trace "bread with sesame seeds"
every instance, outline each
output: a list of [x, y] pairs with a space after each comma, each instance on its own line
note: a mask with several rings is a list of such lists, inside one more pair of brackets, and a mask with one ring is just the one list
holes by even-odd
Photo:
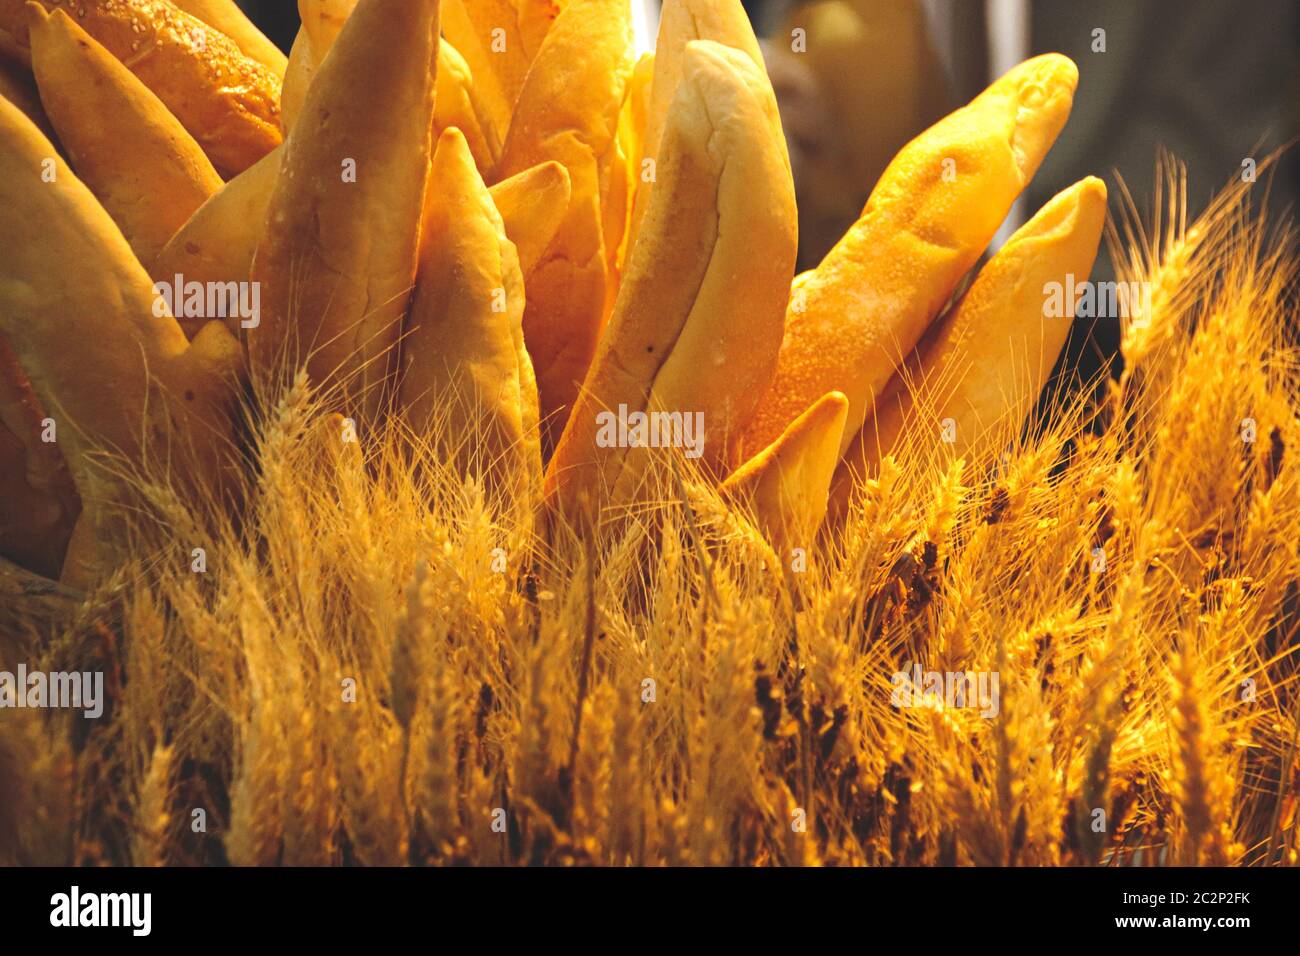
[[[77, 0], [77, 23], [130, 69], [161, 100], [202, 147], [219, 171], [228, 176], [242, 171], [279, 144], [281, 78], [264, 65], [246, 56], [229, 37], [165, 0]], [[30, 44], [25, 0], [0, 0], [0, 49], [30, 64]], [[48, 11], [64, 6], [60, 0], [40, 0]]]

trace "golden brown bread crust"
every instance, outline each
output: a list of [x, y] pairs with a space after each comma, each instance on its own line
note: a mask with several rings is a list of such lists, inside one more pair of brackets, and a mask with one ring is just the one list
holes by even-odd
[[0, 219], [0, 246], [10, 251], [0, 259], [0, 334], [7, 340], [47, 414], [57, 421], [59, 444], [82, 501], [83, 548], [64, 573], [68, 582], [87, 583], [113, 562], [116, 547], [123, 543], [113, 523], [113, 506], [124, 494], [120, 482], [98, 465], [104, 449], [122, 457], [129, 466], [142, 465], [146, 452], [164, 457], [178, 482], [194, 482], [219, 495], [226, 473], [225, 452], [230, 443], [238, 346], [219, 323], [210, 324], [191, 347], [171, 315], [157, 312], [152, 284], [113, 222], [35, 126], [15, 107], [0, 99], [0, 207], [11, 212]]
[[[248, 281], [252, 262], [278, 177], [283, 145], [233, 179], [194, 214], [168, 243], [151, 270], [156, 279], [169, 281], [178, 273], [200, 282]], [[509, 212], [505, 212], [508, 229], [513, 225], [523, 246], [520, 256], [529, 270], [552, 237], [568, 198], [567, 173], [557, 164], [552, 163], [518, 175], [493, 188], [494, 197], [500, 189], [510, 193]], [[439, 64], [452, 63], [455, 53], [445, 41], [440, 44]], [[203, 321], [180, 320], [188, 336], [196, 334]], [[295, 45], [310, 43], [305, 31], [301, 31]], [[441, 68], [435, 84], [441, 89], [444, 79]], [[559, 177], [563, 177], [563, 196], [558, 195]]]
[[[280, 77], [242, 53], [234, 41], [165, 0], [77, 0], [78, 24], [114, 55], [151, 89], [199, 143], [219, 170], [228, 175], [238, 174], [281, 142], [279, 123]], [[10, 47], [30, 63], [30, 48], [24, 0], [0, 0], [0, 47], [7, 36]], [[63, 5], [61, 0], [39, 0], [51, 11]]]
[[451, 43], [444, 38], [438, 48], [438, 58], [434, 121], [435, 138], [445, 130], [453, 127], [459, 129], [465, 136], [481, 175], [490, 175], [497, 165], [502, 147], [500, 137], [478, 93], [468, 64]]
[[628, 500], [644, 471], [646, 450], [598, 446], [598, 414], [625, 406], [629, 409], [704, 414], [706, 463], [723, 471], [729, 466], [729, 443], [740, 431], [774, 370], [790, 270], [796, 249], [793, 185], [770, 121], [777, 108], [770, 87], [742, 53], [710, 41], [693, 41], [684, 57], [682, 78], [665, 133], [657, 186], [644, 220], [642, 238], [632, 250], [614, 313], [572, 416], [547, 471], [547, 499], [564, 510], [585, 496], [592, 502]]
[[[483, 101], [480, 90], [463, 55], [444, 36], [438, 46], [434, 105], [433, 140], [444, 130], [454, 126], [465, 135], [481, 173], [489, 175], [499, 159], [501, 148], [501, 137]], [[292, 47], [282, 103], [284, 130], [290, 131], [300, 109], [308, 87], [356, 5], [356, 0], [298, 0], [303, 23]], [[440, 8], [440, 20], [445, 34], [446, 3]]]
[[318, 55], [318, 62], [329, 51], [357, 4], [357, 0], [298, 0], [297, 5], [302, 24], [302, 30], [306, 33]]
[[301, 111], [303, 102], [319, 65], [319, 61], [312, 47], [312, 42], [305, 28], [300, 28], [291, 47], [282, 89], [280, 122], [282, 131], [286, 137], [290, 133]]
[[482, 98], [485, 113], [501, 136], [505, 135], [526, 80], [530, 67], [559, 12], [560, 4], [552, 0], [446, 0], [443, 13], [443, 29], [446, 37], [464, 56]]
[[[169, 241], [149, 267], [156, 281], [174, 283], [178, 273], [187, 282], [209, 283], [246, 282], [250, 280], [252, 261], [264, 228], [268, 207], [276, 184], [283, 150], [282, 145], [231, 180], [199, 207]], [[192, 317], [187, 315], [179, 320], [188, 338], [194, 338], [206, 322], [218, 316]], [[239, 322], [231, 317], [226, 323], [236, 333]]]
[[39, 83], [43, 103], [75, 170], [116, 222], [142, 263], [149, 264], [199, 206], [222, 187], [222, 180], [197, 143], [148, 88], [60, 9], [50, 14], [34, 2], [28, 6], [33, 67]]
[[261, 283], [262, 323], [249, 332], [250, 355], [264, 369], [293, 368], [304, 362], [314, 382], [342, 384], [348, 393], [349, 417], [373, 423], [383, 407], [401, 324], [415, 279], [419, 223], [429, 164], [434, 85], [433, 71], [438, 35], [438, 0], [360, 0], [308, 91], [301, 118], [288, 138], [263, 237], [252, 262], [253, 280]]
[[616, 145], [621, 158], [625, 180], [623, 186], [623, 218], [615, 230], [607, 223], [611, 211], [607, 209], [606, 250], [609, 273], [606, 313], [612, 311], [626, 260], [632, 232], [631, 224], [635, 208], [635, 200], [641, 184], [645, 151], [644, 140], [654, 68], [654, 53], [648, 52], [641, 55], [633, 70], [620, 114], [616, 140]]
[[627, 228], [635, 194], [630, 187], [628, 163], [629, 159], [620, 133], [624, 125], [623, 118], [628, 98], [636, 93], [633, 87], [636, 65], [632, 59], [633, 51], [629, 41], [628, 56], [633, 65], [628, 71], [622, 102], [615, 119], [614, 135], [608, 147], [597, 160], [598, 189], [605, 277], [605, 291], [599, 326], [603, 329], [613, 309], [621, 281], [620, 252], [624, 248]]
[[171, 0], [179, 9], [201, 20], [233, 40], [244, 55], [262, 64], [283, 80], [285, 74], [287, 61], [284, 53], [253, 24], [233, 0]]
[[347, 19], [355, 8], [357, 0], [298, 0], [297, 4], [301, 25], [292, 45], [286, 69], [282, 103], [281, 126], [286, 135], [292, 128], [300, 111], [308, 89], [323, 59], [335, 42]]
[[761, 528], [778, 550], [783, 552], [792, 547], [809, 547], [826, 513], [828, 494], [836, 469], [849, 403], [841, 392], [829, 392], [794, 421], [776, 441], [737, 469], [718, 489], [725, 499], [749, 503]]
[[612, 145], [627, 79], [632, 67], [630, 6], [622, 0], [573, 0], [566, 4], [544, 40], [522, 89], [493, 182], [552, 159], [565, 165], [571, 180], [571, 197], [566, 216], [550, 248], [531, 275], [523, 332], [538, 380], [544, 429], [554, 437], [558, 432], [593, 356], [604, 313], [606, 274], [602, 228], [601, 162]]
[[[33, 128], [20, 123], [0, 102], [0, 187], [10, 214], [3, 219], [9, 252], [3, 259], [5, 296], [0, 315], [6, 337], [51, 414], [68, 413], [82, 429], [117, 447], [136, 449], [139, 443], [139, 421], [129, 411], [143, 407], [146, 380], [143, 367], [172, 361], [185, 350], [185, 339], [174, 322], [155, 320], [152, 285], [117, 229], [97, 201]], [[62, 428], [59, 440], [65, 450], [86, 447], [78, 429]], [[69, 385], [41, 393], [48, 383]], [[119, 401], [105, 404], [106, 395], [116, 395]], [[55, 181], [41, 181], [47, 168]], [[82, 343], [82, 348], [67, 348], [69, 342]], [[93, 342], [94, 359], [86, 352]], [[75, 456], [68, 456], [75, 473]]]
[[570, 195], [570, 180], [565, 166], [549, 160], [504, 180], [491, 187], [490, 194], [503, 220], [507, 235], [516, 247], [526, 288], [528, 278], [550, 245], [565, 215]]
[[739, 0], [666, 0], [661, 11], [644, 136], [647, 156], [657, 153], [674, 96], [683, 73], [683, 61], [688, 43], [697, 40], [711, 40], [743, 52], [759, 69], [764, 68], [762, 54], [748, 16]]
[[[751, 60], [767, 81], [762, 54], [748, 16], [739, 0], [666, 0], [661, 12], [643, 131], [643, 156], [657, 158], [671, 105], [682, 76], [684, 56], [688, 43], [698, 40], [710, 40], [740, 51]], [[630, 224], [630, 243], [635, 243], [655, 182], [639, 182], [634, 198]], [[780, 147], [788, 165], [784, 134], [780, 134]], [[779, 116], [774, 120], [779, 131]]]
[[1065, 316], [1044, 315], [1049, 283], [1081, 285], [1087, 279], [1094, 262], [1106, 216], [1106, 185], [1090, 176], [1058, 194], [1012, 236], [982, 270], [962, 299], [932, 327], [906, 364], [906, 384], [901, 374], [891, 381], [844, 457], [835, 479], [831, 508], [841, 514], [848, 501], [854, 477], [873, 474], [884, 456], [897, 451], [904, 428], [917, 428], [925, 446], [937, 444], [942, 421], [952, 419], [954, 441], [942, 447], [978, 469], [1019, 432], [1067, 339], [1073, 315], [1072, 302]]
[[[517, 255], [461, 131], [451, 129], [441, 135], [434, 158], [422, 229], [419, 274], [403, 338], [399, 404], [417, 435], [441, 435], [464, 471], [483, 478], [489, 490], [514, 506], [531, 509], [540, 498], [541, 464], [536, 387], [522, 335], [524, 288]], [[439, 418], [446, 418], [446, 427], [437, 427]]]
[[1067, 120], [1078, 73], [1068, 58], [1050, 53], [1020, 64], [969, 104], [928, 129], [899, 152], [874, 189], [859, 220], [813, 272], [802, 277], [791, 300], [776, 378], [760, 405], [743, 444], [748, 455], [773, 441], [793, 418], [829, 389], [842, 390], [851, 401], [845, 445], [862, 426], [868, 407], [965, 274], [974, 265]]

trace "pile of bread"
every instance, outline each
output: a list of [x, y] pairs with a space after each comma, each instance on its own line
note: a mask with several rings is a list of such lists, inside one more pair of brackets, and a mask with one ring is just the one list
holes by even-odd
[[[216, 494], [243, 463], [238, 426], [251, 382], [289, 382], [302, 368], [363, 441], [396, 418], [417, 434], [477, 436], [454, 447], [464, 466], [529, 508], [613, 512], [636, 500], [654, 448], [596, 441], [602, 410], [704, 414], [703, 472], [753, 512], [778, 547], [804, 540], [909, 429], [947, 421], [954, 454], [967, 454], [1007, 419], [1024, 420], [1065, 341], [1071, 318], [1044, 315], [1045, 285], [1088, 277], [1105, 217], [1105, 187], [1091, 177], [1058, 194], [985, 264], [964, 294], [952, 301], [1066, 121], [1078, 73], [1067, 58], [1047, 54], [1024, 63], [902, 149], [878, 182], [859, 220], [816, 269], [793, 278], [797, 239], [794, 187], [777, 104], [741, 0], [666, 0], [654, 54], [635, 56], [629, 0], [298, 0], [304, 24], [287, 60], [228, 0], [0, 0], [0, 554], [77, 586], [91, 584], [120, 558], [121, 462], [163, 456], [180, 480]], [[260, 305], [256, 318], [161, 307], [158, 284], [250, 284]]]

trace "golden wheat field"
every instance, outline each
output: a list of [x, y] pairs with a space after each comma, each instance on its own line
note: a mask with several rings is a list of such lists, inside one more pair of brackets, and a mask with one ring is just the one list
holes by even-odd
[[[1082, 866], [1296, 866], [1300, 789], [1300, 355], [1296, 232], [1263, 212], [1274, 155], [1197, 207], [1176, 158], [1160, 156], [1155, 195], [1137, 200], [1090, 177], [1059, 193], [980, 267], [983, 251], [1066, 122], [1079, 72], [1064, 55], [1028, 59], [898, 152], [857, 223], [818, 268], [797, 276], [793, 169], [762, 55], [739, 1], [669, 0], [654, 53], [635, 58], [625, 1], [301, 0], [304, 28], [287, 61], [230, 18], [230, 38], [185, 11], [234, 5], [94, 0], [82, 26], [56, 7], [0, 1], [0, 54], [14, 42], [41, 97], [28, 109], [0, 100], [0, 369], [0, 678], [0, 863], [5, 865]], [[1049, 318], [1044, 277], [1087, 285], [1103, 221], [1118, 288], [1142, 291], [1121, 316], [1121, 361], [1092, 381], [1067, 366], [1049, 381], [1081, 299]], [[102, 714], [31, 703], [11, 674], [100, 674]], [[708, 431], [666, 448], [602, 429], [629, 405], [636, 414], [699, 415]], [[257, 291], [262, 315], [183, 313], [182, 273]], [[526, 54], [494, 59], [477, 48], [479, 11], [510, 8]], [[112, 46], [126, 15], [156, 31], [159, 74]], [[87, 105], [70, 63], [99, 77], [100, 103]], [[107, 112], [136, 138], [104, 139], [95, 122]], [[176, 276], [177, 298], [159, 305], [158, 281]], [[231, 110], [228, 77], [254, 92]]]

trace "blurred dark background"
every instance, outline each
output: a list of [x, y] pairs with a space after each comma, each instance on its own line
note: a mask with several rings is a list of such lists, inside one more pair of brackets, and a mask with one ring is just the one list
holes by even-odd
[[299, 24], [296, 0], [237, 0], [238, 4], [270, 39], [274, 40], [287, 54], [291, 46]]
[[[1259, 160], [1300, 133], [1300, 0], [750, 0], [743, 3], [765, 45], [791, 148], [800, 210], [800, 269], [812, 267], [858, 215], [877, 177], [895, 152], [922, 129], [971, 98], [1014, 63], [1037, 53], [1056, 51], [1070, 56], [1080, 67], [1080, 83], [1071, 120], [1001, 234], [1002, 238], [1058, 190], [1090, 173], [1105, 178], [1114, 201], [1121, 176], [1143, 210], [1152, 197], [1158, 150], [1165, 148], [1186, 166], [1189, 205], [1195, 213], [1251, 158]], [[1104, 318], [1076, 332], [1065, 360], [1089, 374], [1118, 349], [1117, 320]], [[242, 6], [287, 52], [298, 25], [293, 0], [240, 0]], [[1277, 168], [1267, 196], [1274, 215], [1289, 214], [1300, 191], [1300, 162], [1292, 149]], [[642, 8], [646, 47], [658, 18], [659, 0], [630, 0]], [[1093, 276], [1101, 281], [1113, 275], [1104, 253]], [[791, 51], [792, 30], [804, 30], [805, 50]]]

